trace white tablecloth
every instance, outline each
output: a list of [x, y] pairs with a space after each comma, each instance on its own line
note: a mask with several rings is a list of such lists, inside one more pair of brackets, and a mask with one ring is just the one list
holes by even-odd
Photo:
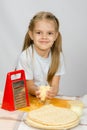
[[[17, 110], [12, 112], [4, 110], [0, 108], [0, 130], [37, 130], [36, 128], [28, 127], [23, 121], [24, 117], [26, 114], [26, 112], [24, 112]], [[87, 130], [87, 95], [85, 95], [81, 97], [72, 97], [60, 95], [60, 96], [57, 97], [64, 99], [69, 99], [73, 100], [77, 99], [82, 101], [84, 104], [83, 114], [82, 115], [80, 120], [80, 124], [76, 127], [70, 130]], [[0, 105], [1, 107], [2, 100], [2, 96], [3, 96], [1, 92], [0, 93]]]
[[[71, 97], [60, 95], [62, 96], [58, 96], [58, 97], [63, 99], [67, 99], [71, 100], [69, 99], [73, 100], [77, 100], [75, 99], [80, 100], [83, 102], [84, 106], [83, 113], [80, 120], [80, 124], [76, 127], [71, 129], [72, 130], [87, 130], [87, 95], [80, 97]], [[21, 122], [18, 128], [18, 130], [38, 130], [38, 129], [27, 126], [24, 122]], [[23, 119], [25, 116], [24, 114]]]

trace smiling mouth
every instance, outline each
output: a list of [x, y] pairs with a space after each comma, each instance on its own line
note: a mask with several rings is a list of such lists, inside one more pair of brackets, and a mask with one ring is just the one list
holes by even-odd
[[46, 44], [50, 42], [47, 41], [40, 41], [40, 43]]

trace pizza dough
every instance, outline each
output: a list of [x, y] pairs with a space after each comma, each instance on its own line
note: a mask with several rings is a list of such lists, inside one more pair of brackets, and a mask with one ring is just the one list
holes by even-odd
[[57, 107], [51, 104], [47, 105], [45, 105], [42, 107], [38, 109], [32, 111], [28, 113], [27, 118], [26, 116], [25, 122], [27, 125], [42, 129], [56, 130], [65, 129], [71, 128], [79, 124], [79, 118], [77, 114], [69, 109], [65, 108]]
[[40, 97], [41, 101], [45, 101], [46, 97], [46, 93], [50, 88], [50, 86], [40, 86], [40, 91], [39, 89], [40, 93]]

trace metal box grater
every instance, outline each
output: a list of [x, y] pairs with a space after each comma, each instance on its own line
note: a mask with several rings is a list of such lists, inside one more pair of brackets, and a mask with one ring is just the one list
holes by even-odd
[[[28, 106], [29, 106], [29, 101], [28, 90], [26, 86], [25, 77], [25, 75], [24, 70], [15, 70], [17, 71], [9, 72], [7, 75], [5, 87], [3, 99], [2, 104], [2, 108], [7, 110], [12, 111]], [[12, 79], [12, 77], [13, 76], [16, 78]]]

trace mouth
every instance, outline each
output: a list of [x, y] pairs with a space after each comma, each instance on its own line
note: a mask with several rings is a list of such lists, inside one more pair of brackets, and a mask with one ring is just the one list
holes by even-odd
[[45, 44], [49, 43], [49, 41], [40, 41], [40, 43]]

